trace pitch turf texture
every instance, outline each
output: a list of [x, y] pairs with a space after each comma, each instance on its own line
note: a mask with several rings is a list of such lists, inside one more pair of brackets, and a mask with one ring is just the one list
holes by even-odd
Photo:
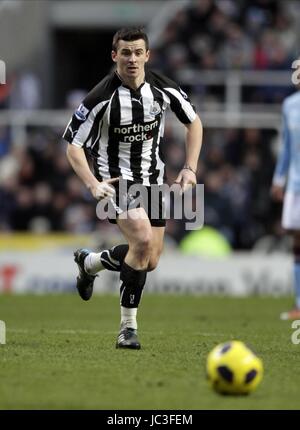
[[[90, 302], [83, 302], [75, 295], [17, 296], [0, 295], [0, 319], [6, 322], [6, 345], [0, 345], [0, 409], [7, 409], [300, 409], [300, 345], [294, 345], [291, 341], [292, 330], [290, 322], [281, 322], [278, 317], [279, 313], [291, 304], [291, 298], [248, 298], [242, 299], [217, 297], [154, 295], [144, 295], [140, 310], [139, 327], [142, 350], [115, 350], [115, 342], [118, 330], [119, 313], [117, 296], [94, 296]], [[240, 339], [250, 344], [264, 360], [265, 372], [263, 381], [255, 393], [245, 397], [221, 397], [210, 390], [205, 377], [205, 363], [207, 354], [217, 344], [232, 339]]]

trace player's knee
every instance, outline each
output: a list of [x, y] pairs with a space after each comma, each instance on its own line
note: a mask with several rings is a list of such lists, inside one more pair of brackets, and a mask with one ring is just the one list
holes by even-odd
[[151, 258], [149, 261], [147, 268], [147, 272], [151, 272], [151, 271], [155, 270], [156, 266], [157, 267], [159, 259], [158, 258], [156, 259]]
[[149, 256], [150, 258], [151, 248], [151, 236], [145, 236], [138, 241], [136, 248], [138, 253]]
[[153, 271], [157, 267], [160, 257], [162, 250], [156, 250], [156, 251], [153, 255], [153, 251], [149, 260], [147, 270], [149, 272]]
[[151, 254], [152, 234], [151, 229], [149, 232], [145, 232], [138, 237], [135, 242], [132, 249], [133, 253], [139, 258], [144, 259], [149, 259]]

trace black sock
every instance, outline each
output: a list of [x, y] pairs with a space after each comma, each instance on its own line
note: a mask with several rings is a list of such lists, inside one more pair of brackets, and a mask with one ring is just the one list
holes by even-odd
[[102, 251], [100, 258], [101, 262], [106, 269], [112, 271], [121, 271], [121, 268], [126, 255], [128, 251], [129, 247], [127, 244], [122, 244], [114, 247], [108, 250], [106, 250]]
[[144, 285], [145, 285], [147, 272], [146, 270], [136, 270], [131, 267], [124, 262], [123, 263], [120, 275], [121, 285], [120, 290], [121, 306], [128, 308], [137, 308], [139, 304], [141, 297]]

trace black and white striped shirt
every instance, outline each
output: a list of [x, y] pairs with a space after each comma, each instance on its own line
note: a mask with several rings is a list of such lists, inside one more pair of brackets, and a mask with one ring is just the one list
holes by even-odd
[[187, 96], [176, 83], [160, 74], [152, 71], [146, 71], [144, 83], [135, 91], [124, 84], [116, 72], [107, 75], [86, 97], [73, 115], [63, 135], [64, 139], [71, 144], [87, 149], [93, 158], [95, 176], [100, 180], [119, 177], [145, 185], [157, 184], [162, 185], [164, 177], [164, 163], [161, 156], [161, 144], [163, 135], [166, 110], [169, 106], [183, 124], [187, 124], [193, 122], [196, 116], [195, 110]]

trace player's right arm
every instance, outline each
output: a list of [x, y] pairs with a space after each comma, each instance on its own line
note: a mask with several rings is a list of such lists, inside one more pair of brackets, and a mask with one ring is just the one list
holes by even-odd
[[115, 89], [117, 82], [113, 77], [109, 76], [105, 78], [92, 90], [89, 93], [75, 111], [64, 132], [63, 137], [68, 143], [67, 148], [67, 157], [75, 172], [96, 199], [99, 199], [113, 196], [115, 192], [114, 188], [108, 185], [119, 180], [119, 178], [115, 178], [99, 182], [90, 169], [87, 160], [85, 150], [91, 148], [98, 135], [99, 124], [103, 117], [107, 108], [109, 101], [111, 95]]
[[274, 200], [281, 201], [283, 200], [287, 174], [289, 168], [291, 152], [290, 147], [290, 138], [286, 111], [286, 107], [284, 104], [283, 109], [282, 134], [282, 148], [279, 156], [277, 162], [271, 188], [271, 195]]
[[74, 145], [68, 143], [66, 155], [72, 167], [75, 172], [85, 185], [90, 191], [94, 198], [98, 200], [104, 198], [109, 197], [113, 197], [115, 192], [114, 188], [108, 185], [119, 180], [119, 178], [115, 178], [99, 182], [93, 174], [90, 169], [85, 155], [84, 149]]

